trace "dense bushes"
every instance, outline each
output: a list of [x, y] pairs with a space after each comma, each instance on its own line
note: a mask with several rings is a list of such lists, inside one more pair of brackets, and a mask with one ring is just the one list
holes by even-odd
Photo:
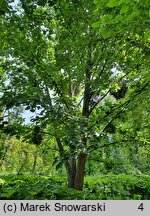
[[90, 177], [86, 177], [85, 180], [84, 188], [82, 192], [71, 189], [67, 189], [66, 179], [58, 177], [54, 178], [42, 176], [30, 175], [32, 174], [16, 175], [13, 174], [9, 175], [2, 175], [0, 181], [0, 199], [3, 200], [15, 199], [16, 200], [22, 199], [23, 200], [27, 199], [30, 200], [35, 199], [39, 200], [43, 199], [52, 200], [50, 199], [57, 200], [63, 200], [63, 199], [67, 200], [75, 199], [79, 200], [83, 199], [88, 200], [96, 200], [100, 199], [109, 200], [119, 199], [123, 200], [127, 199], [135, 199], [133, 200], [140, 199], [144, 200], [150, 198], [150, 176], [140, 175], [142, 176], [120, 175], [110, 175]]
[[150, 176], [143, 175], [139, 176], [140, 175], [135, 176], [131, 175], [127, 175], [121, 174], [123, 175], [105, 175], [98, 177], [91, 178], [87, 178], [85, 181], [85, 190], [87, 190], [91, 192], [90, 198], [93, 199], [111, 199], [109, 200], [116, 199], [126, 200], [131, 199], [149, 199], [150, 197]]

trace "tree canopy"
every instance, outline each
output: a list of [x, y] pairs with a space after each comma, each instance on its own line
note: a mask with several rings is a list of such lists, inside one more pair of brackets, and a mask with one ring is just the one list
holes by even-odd
[[[150, 82], [149, 67], [150, 41], [150, 31], [148, 27], [150, 19], [149, 4], [149, 0], [132, 2], [123, 0], [118, 1], [114, 0], [76, 1], [41, 1], [25, 0], [16, 2], [3, 0], [1, 4], [0, 15], [1, 13], [0, 23], [1, 50], [0, 52], [1, 66], [0, 70], [1, 78], [1, 106], [3, 106], [5, 111], [11, 110], [15, 107], [23, 106], [25, 110], [29, 110], [35, 114], [32, 119], [32, 124], [50, 136], [55, 138], [60, 157], [56, 161], [58, 167], [65, 163], [68, 179], [68, 186], [81, 190], [83, 186], [84, 173], [86, 160], [93, 150], [115, 143], [128, 142], [140, 135], [140, 141], [149, 142], [148, 129], [146, 119], [148, 117], [149, 99], [149, 86]], [[130, 125], [137, 125], [133, 134]]]

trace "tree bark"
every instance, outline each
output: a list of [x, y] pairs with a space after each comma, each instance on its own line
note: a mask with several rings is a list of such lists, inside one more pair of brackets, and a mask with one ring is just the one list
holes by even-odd
[[[66, 171], [68, 178], [68, 186], [69, 188], [73, 188], [77, 190], [81, 190], [83, 189], [85, 169], [86, 158], [86, 154], [84, 153], [80, 153], [78, 159], [75, 159], [75, 156], [72, 156], [70, 160], [71, 161], [66, 161], [65, 164]], [[62, 144], [59, 138], [56, 138], [56, 139], [58, 146], [60, 154], [62, 154], [64, 151]], [[84, 138], [84, 145], [86, 141]], [[77, 161], [77, 165], [76, 163]]]
[[70, 161], [70, 170], [69, 168], [68, 170], [66, 166], [68, 177], [68, 187], [70, 188], [74, 188], [75, 179], [76, 175], [76, 161], [74, 157], [75, 156], [73, 156]]
[[[86, 155], [85, 153], [81, 152], [78, 157], [77, 163], [78, 161], [77, 167], [78, 168], [74, 169], [71, 163], [71, 169], [69, 179], [70, 183], [68, 185], [71, 187], [76, 189], [77, 190], [82, 190], [83, 188], [85, 171]], [[91, 55], [91, 45], [89, 42], [89, 51], [88, 55], [89, 61], [87, 61], [86, 76], [86, 80], [84, 94], [83, 107], [82, 112], [82, 116], [88, 118], [90, 113], [89, 112], [90, 100], [92, 95], [91, 94], [91, 88], [90, 84], [91, 76]], [[82, 138], [81, 136], [82, 142], [86, 149], [87, 139], [84, 133]], [[86, 122], [84, 126], [85, 130], [86, 131], [88, 127], [88, 123]]]
[[84, 179], [84, 175], [86, 158], [86, 154], [82, 153], [81, 152], [78, 158], [78, 162], [76, 174], [74, 186], [74, 188], [78, 190], [82, 190], [83, 189]]

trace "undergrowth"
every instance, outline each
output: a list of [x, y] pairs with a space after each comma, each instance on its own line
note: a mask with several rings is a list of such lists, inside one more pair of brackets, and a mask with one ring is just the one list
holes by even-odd
[[83, 191], [77, 191], [73, 189], [67, 189], [66, 178], [62, 177], [49, 177], [36, 175], [26, 174], [19, 175], [13, 174], [7, 175], [0, 175], [0, 199], [3, 200], [76, 200], [122, 200], [131, 200], [131, 199], [135, 200], [139, 199], [140, 200], [149, 200], [150, 196], [150, 176], [146, 175], [135, 176], [129, 175], [107, 175], [90, 177], [86, 177], [85, 179]]

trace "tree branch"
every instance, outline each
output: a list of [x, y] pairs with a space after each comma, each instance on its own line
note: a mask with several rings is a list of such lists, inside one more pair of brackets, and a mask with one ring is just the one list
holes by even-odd
[[110, 91], [109, 89], [97, 102], [93, 105], [89, 112], [90, 115], [92, 112], [101, 101], [107, 96]]

